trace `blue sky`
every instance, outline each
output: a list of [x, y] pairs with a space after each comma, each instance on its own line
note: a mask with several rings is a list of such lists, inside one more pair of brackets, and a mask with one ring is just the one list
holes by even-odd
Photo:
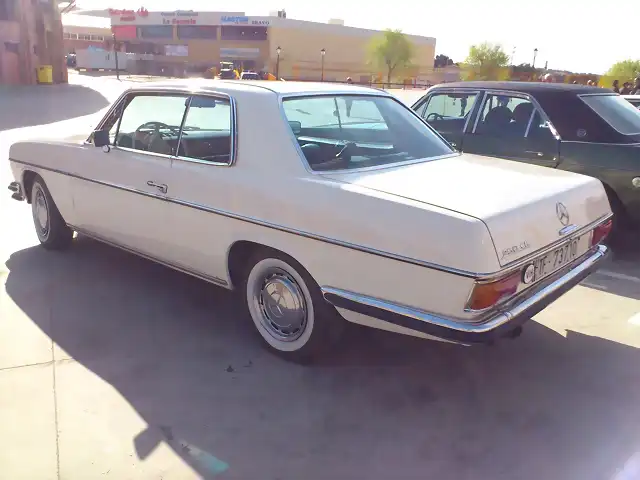
[[538, 0], [531, 2], [496, 0], [417, 1], [403, 0], [384, 1], [342, 0], [297, 1], [289, 0], [198, 0], [139, 0], [141, 5], [131, 0], [77, 0], [80, 8], [136, 8], [143, 6], [150, 10], [170, 10], [183, 9], [229, 11], [244, 11], [248, 15], [267, 15], [271, 11], [285, 8], [288, 18], [324, 22], [331, 18], [342, 18], [346, 25], [373, 29], [398, 28], [407, 33], [435, 37], [437, 41], [436, 51], [450, 56], [456, 61], [463, 60], [471, 44], [489, 41], [502, 44], [509, 55], [515, 46], [514, 63], [532, 62], [534, 47], [539, 49], [536, 65], [541, 66], [548, 60], [548, 67], [603, 74], [613, 62], [630, 58], [640, 59], [640, 11], [636, 2], [597, 2], [593, 0]]

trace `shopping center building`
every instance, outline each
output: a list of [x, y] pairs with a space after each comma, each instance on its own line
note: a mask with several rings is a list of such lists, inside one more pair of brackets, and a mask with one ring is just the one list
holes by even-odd
[[[328, 24], [290, 19], [281, 11], [269, 16], [248, 16], [243, 12], [150, 11], [143, 7], [136, 9], [111, 9], [107, 11], [76, 12], [96, 16], [108, 16], [120, 50], [152, 58], [157, 62], [183, 64], [190, 70], [201, 70], [217, 66], [222, 62], [233, 62], [235, 66], [247, 70], [260, 70], [276, 73], [286, 79], [317, 80], [343, 80], [347, 77], [364, 82], [384, 75], [384, 71], [369, 65], [367, 52], [371, 39], [382, 32], [345, 26], [341, 20], [330, 20]], [[415, 49], [412, 71], [402, 77], [420, 77], [432, 73], [436, 40], [431, 37], [408, 35]]]
[[0, 84], [35, 84], [37, 80], [37, 68], [45, 68], [51, 72], [50, 81], [54, 83], [67, 82], [67, 72], [64, 60], [62, 24], [56, 0], [0, 0]]

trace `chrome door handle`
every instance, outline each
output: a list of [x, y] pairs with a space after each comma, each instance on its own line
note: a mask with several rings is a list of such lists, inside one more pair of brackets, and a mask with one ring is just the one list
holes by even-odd
[[147, 181], [147, 185], [153, 187], [157, 188], [164, 194], [166, 194], [168, 190], [168, 186], [165, 184], [158, 184], [152, 181]]
[[526, 151], [525, 153], [531, 154], [533, 155], [537, 155], [539, 157], [545, 156], [543, 152], [533, 151]]

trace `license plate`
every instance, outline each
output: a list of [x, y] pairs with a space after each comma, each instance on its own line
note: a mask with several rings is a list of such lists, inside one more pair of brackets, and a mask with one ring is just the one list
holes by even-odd
[[533, 284], [534, 283], [551, 274], [579, 257], [586, 252], [587, 248], [588, 235], [582, 235], [571, 240], [565, 243], [544, 256], [537, 259], [533, 262], [534, 268]]

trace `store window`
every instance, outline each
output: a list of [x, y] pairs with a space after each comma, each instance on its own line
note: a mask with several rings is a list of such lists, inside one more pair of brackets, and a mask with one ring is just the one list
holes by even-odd
[[184, 25], [182, 26], [177, 26], [177, 37], [180, 39], [217, 39], [217, 34], [218, 26], [202, 26]]
[[125, 52], [130, 53], [142, 54], [161, 55], [165, 55], [165, 46], [163, 45], [146, 42], [137, 43], [128, 42], [124, 42], [125, 48]]
[[145, 26], [137, 27], [138, 33], [138, 38], [156, 38], [169, 39], [173, 38], [173, 25], [162, 25], [160, 26]]
[[258, 41], [263, 41], [267, 40], [267, 27], [253, 27], [231, 26], [221, 26], [221, 40], [235, 40]]

